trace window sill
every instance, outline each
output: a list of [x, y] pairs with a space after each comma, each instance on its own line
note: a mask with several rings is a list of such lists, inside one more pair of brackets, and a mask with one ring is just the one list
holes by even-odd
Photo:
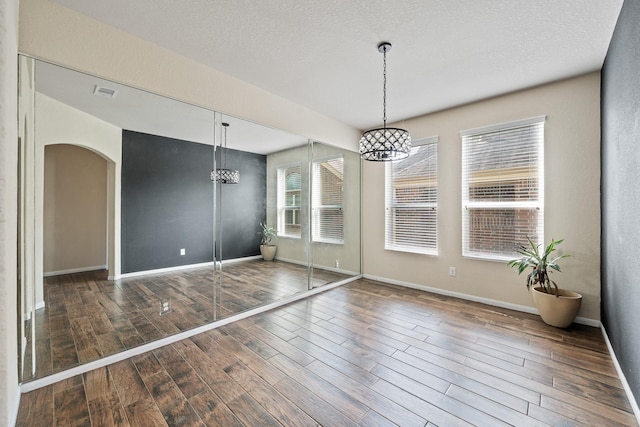
[[289, 239], [300, 240], [301, 238], [301, 236], [292, 235], [288, 235], [282, 234], [284, 235], [279, 235], [276, 237], [281, 238]]
[[463, 258], [476, 260], [500, 263], [507, 263], [513, 259], [517, 257], [516, 253], [512, 257], [500, 256], [494, 256], [478, 254], [479, 255], [467, 254], [463, 254]]
[[414, 254], [432, 256], [437, 257], [438, 253], [437, 249], [430, 249], [412, 248], [402, 247], [386, 246], [385, 249], [386, 250], [397, 252], [410, 253]]

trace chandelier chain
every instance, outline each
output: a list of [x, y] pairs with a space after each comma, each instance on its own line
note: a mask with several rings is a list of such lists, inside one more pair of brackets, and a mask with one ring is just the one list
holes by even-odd
[[386, 128], [386, 123], [387, 119], [386, 114], [386, 87], [387, 83], [386, 70], [387, 65], [386, 64], [386, 55], [387, 49], [386, 46], [383, 50], [383, 128], [387, 129]]
[[224, 150], [222, 150], [222, 153], [221, 153], [223, 157], [221, 160], [222, 160], [222, 167], [223, 169], [226, 168], [226, 160], [227, 140], [227, 129], [228, 125], [227, 123], [223, 123], [224, 131]]

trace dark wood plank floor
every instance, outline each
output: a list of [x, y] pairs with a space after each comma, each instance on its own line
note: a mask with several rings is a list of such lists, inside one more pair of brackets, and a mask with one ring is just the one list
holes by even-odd
[[104, 426], [306, 426], [415, 426], [637, 426], [599, 329], [577, 325], [564, 330], [548, 327], [535, 316], [362, 279], [271, 311], [263, 313], [126, 360], [23, 395], [17, 426], [69, 425]]
[[[146, 343], [288, 297], [308, 289], [307, 267], [280, 261], [267, 262], [260, 260], [225, 264], [222, 273], [217, 275], [217, 286], [214, 286], [213, 267], [192, 269], [160, 274], [148, 275], [114, 281], [106, 279], [106, 271], [78, 273], [46, 278], [44, 288], [45, 308], [36, 312], [36, 373], [31, 377], [32, 349], [29, 341], [25, 358], [27, 369], [25, 380], [42, 377]], [[345, 279], [350, 276], [320, 269], [313, 269], [314, 287]], [[171, 300], [172, 313], [160, 316], [160, 300]]]

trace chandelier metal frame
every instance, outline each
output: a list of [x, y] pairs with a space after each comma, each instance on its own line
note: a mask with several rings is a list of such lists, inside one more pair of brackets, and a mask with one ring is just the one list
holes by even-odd
[[230, 169], [226, 168], [227, 134], [227, 128], [229, 127], [229, 123], [224, 122], [220, 124], [224, 127], [224, 150], [221, 154], [221, 162], [222, 168], [216, 169], [211, 171], [211, 179], [214, 183], [231, 184], [239, 184], [240, 175], [238, 170]]
[[389, 42], [382, 42], [378, 44], [378, 51], [383, 54], [383, 127], [368, 130], [363, 133], [360, 140], [360, 155], [362, 159], [370, 161], [390, 161], [403, 159], [409, 157], [411, 150], [411, 137], [408, 131], [404, 129], [387, 127], [386, 102], [386, 88], [387, 84], [386, 69], [386, 55], [392, 46]]

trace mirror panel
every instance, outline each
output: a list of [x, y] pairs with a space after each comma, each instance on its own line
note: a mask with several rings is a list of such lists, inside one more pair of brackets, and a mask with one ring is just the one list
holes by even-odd
[[18, 109], [19, 113], [18, 128], [18, 162], [19, 185], [18, 192], [18, 287], [18, 307], [20, 343], [20, 360], [19, 365], [22, 372], [29, 376], [35, 375], [36, 369], [35, 358], [27, 357], [28, 353], [34, 354], [36, 340], [32, 338], [36, 332], [36, 326], [35, 317], [38, 299], [36, 295], [35, 279], [36, 275], [35, 266], [35, 230], [34, 226], [35, 210], [34, 177], [35, 159], [35, 122], [34, 118], [35, 102], [35, 64], [32, 59], [20, 56], [18, 61], [19, 66]]
[[361, 269], [360, 208], [360, 158], [358, 153], [312, 140], [310, 162], [312, 187], [311, 210], [311, 232], [310, 236], [314, 287], [360, 274]]
[[[276, 257], [279, 262], [303, 266], [307, 269], [309, 264], [309, 215], [310, 185], [308, 159], [309, 155], [309, 148], [307, 143], [267, 155], [267, 203], [266, 207], [267, 217], [267, 224], [277, 230], [276, 240], [277, 244]], [[305, 286], [309, 287], [308, 280]]]
[[[298, 294], [314, 287], [360, 274], [359, 159], [356, 154], [298, 136], [23, 56], [20, 60], [20, 248], [20, 286], [21, 380], [30, 381]], [[344, 158], [344, 207], [343, 227], [345, 235], [343, 244], [312, 242], [313, 160], [336, 155]], [[275, 260], [265, 262], [260, 254], [260, 222], [278, 229]], [[212, 183], [211, 170], [222, 167], [237, 169], [241, 175], [239, 184]], [[289, 184], [296, 188], [279, 191], [278, 168], [298, 166], [298, 175]]]

